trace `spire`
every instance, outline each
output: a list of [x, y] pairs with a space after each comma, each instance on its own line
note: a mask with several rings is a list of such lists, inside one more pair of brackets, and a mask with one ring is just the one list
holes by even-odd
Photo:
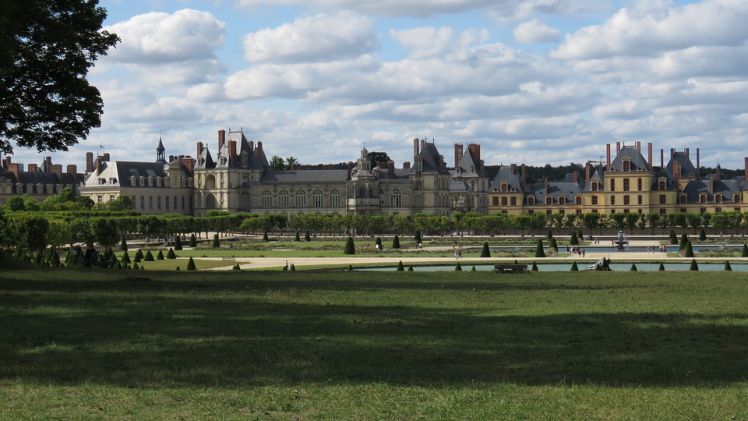
[[166, 163], [165, 156], [165, 148], [163, 145], [161, 137], [159, 137], [159, 143], [156, 150], [157, 150], [157, 160], [156, 162], [165, 164]]

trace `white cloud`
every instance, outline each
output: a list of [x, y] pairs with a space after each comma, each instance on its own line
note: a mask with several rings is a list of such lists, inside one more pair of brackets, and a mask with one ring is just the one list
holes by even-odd
[[592, 59], [616, 56], [653, 56], [664, 51], [676, 50], [696, 46], [740, 46], [748, 39], [748, 2], [741, 0], [706, 0], [699, 3], [672, 8], [664, 17], [648, 14], [641, 15], [623, 8], [603, 24], [583, 28], [567, 36], [563, 44], [553, 52], [553, 56], [564, 59]]
[[251, 62], [298, 62], [325, 61], [349, 57], [355, 57], [373, 50], [376, 45], [376, 38], [373, 28], [373, 23], [368, 17], [348, 12], [340, 12], [333, 14], [320, 14], [315, 16], [298, 18], [291, 22], [272, 29], [265, 29], [246, 35], [244, 39], [245, 58]]
[[189, 9], [182, 9], [172, 14], [157, 12], [153, 12], [134, 16], [126, 21], [114, 24], [104, 29], [116, 33], [123, 40], [109, 55], [110, 59], [119, 62], [147, 64], [152, 63], [159, 63], [178, 62], [199, 59], [209, 59], [214, 57], [215, 51], [223, 42], [225, 24], [214, 17], [211, 13]]
[[513, 31], [514, 38], [521, 43], [535, 43], [552, 42], [557, 41], [560, 35], [560, 31], [543, 23], [536, 19], [521, 23]]

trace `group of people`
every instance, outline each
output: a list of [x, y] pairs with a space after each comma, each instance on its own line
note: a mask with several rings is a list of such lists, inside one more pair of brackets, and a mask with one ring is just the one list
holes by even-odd
[[579, 256], [584, 257], [586, 256], [586, 251], [584, 248], [576, 247], [568, 247], [567, 245], [566, 250], [567, 252], [579, 255]]

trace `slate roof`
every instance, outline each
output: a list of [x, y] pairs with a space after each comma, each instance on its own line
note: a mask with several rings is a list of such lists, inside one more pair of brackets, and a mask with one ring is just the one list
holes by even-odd
[[12, 172], [0, 168], [0, 179], [4, 179], [12, 183], [33, 184], [57, 184], [72, 185], [81, 184], [84, 179], [84, 174], [75, 174], [75, 175], [64, 172], [59, 175], [55, 173], [42, 171], [32, 172], [25, 171], [20, 173], [17, 180], [15, 176]]
[[268, 170], [261, 178], [261, 183], [276, 183], [280, 184], [291, 183], [333, 183], [338, 182], [342, 183], [348, 180], [348, 170], [296, 170], [282, 171]]
[[565, 197], [566, 203], [571, 204], [575, 203], [576, 197], [581, 194], [581, 188], [579, 183], [562, 181], [563, 182], [552, 182], [548, 181], [548, 192], [546, 193], [544, 183], [537, 183], [530, 186], [530, 192], [535, 198], [536, 204], [540, 205], [545, 203], [547, 197], [552, 197], [554, 200], [554, 205], [557, 204], [560, 197]]
[[[436, 172], [442, 174], [449, 174], [445, 164], [436, 147], [433, 143], [423, 142], [423, 147], [416, 156], [422, 158], [422, 172]], [[416, 165], [411, 168], [411, 172], [415, 172]]]
[[512, 172], [512, 166], [501, 166], [497, 174], [491, 182], [490, 186], [490, 190], [499, 190], [501, 181], [506, 180], [509, 186], [510, 191], [512, 188], [518, 192], [524, 192], [524, 184], [519, 173], [516, 170]]
[[623, 162], [627, 160], [631, 161], [631, 166], [630, 171], [648, 171], [649, 169], [646, 159], [642, 155], [635, 147], [629, 146], [624, 146], [611, 164], [612, 170], [622, 172], [624, 171]]
[[674, 178], [673, 169], [673, 163], [676, 161], [680, 163], [681, 168], [681, 172], [680, 177], [683, 178], [689, 177], [692, 174], [696, 175], [696, 169], [689, 157], [685, 152], [674, 152], [670, 160], [666, 166], [666, 173], [669, 178]]
[[468, 148], [465, 152], [452, 173], [453, 176], [470, 177], [478, 177], [482, 176], [483, 171], [478, 160], [472, 154], [471, 150]]

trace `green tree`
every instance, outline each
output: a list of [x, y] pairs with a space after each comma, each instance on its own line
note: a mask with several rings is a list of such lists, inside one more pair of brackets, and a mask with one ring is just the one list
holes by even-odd
[[165, 258], [163, 253], [162, 250], [159, 250], [157, 255], [156, 258], [158, 260], [164, 260], [164, 258]]
[[143, 259], [145, 261], [151, 262], [154, 261], [154, 258], [150, 250], [147, 250]]
[[46, 218], [38, 216], [33, 216], [22, 219], [18, 224], [16, 230], [19, 245], [27, 250], [31, 251], [42, 252], [47, 245], [47, 235], [49, 227], [49, 223]]
[[286, 158], [285, 168], [288, 170], [290, 170], [294, 168], [298, 163], [298, 159], [292, 156], [290, 156]]
[[578, 266], [575, 260], [572, 264], [570, 271], [575, 272], [579, 271]]
[[576, 232], [572, 232], [570, 239], [570, 245], [579, 245], [579, 241]]
[[688, 242], [685, 249], [684, 257], [694, 257], [694, 253], [693, 249], [692, 244], [689, 240]]
[[693, 259], [690, 264], [689, 270], [692, 271], [697, 271], [699, 270], [697, 262]]
[[125, 251], [125, 253], [128, 249], [127, 241], [125, 236], [122, 236], [120, 244], [120, 251]]
[[43, 0], [5, 0], [0, 8], [0, 72], [2, 79], [0, 86], [0, 150], [10, 154], [12, 140], [20, 147], [35, 147], [38, 151], [51, 150], [65, 150], [87, 136], [91, 128], [99, 126], [103, 103], [98, 90], [86, 80], [87, 72], [97, 58], [118, 42], [118, 36], [101, 30], [107, 11], [98, 5], [98, 0], [73, 0], [65, 1]]
[[707, 236], [706, 232], [704, 228], [703, 227], [700, 231], [699, 240], [702, 241], [702, 242], [707, 240]]
[[393, 249], [400, 249], [400, 243], [398, 235], [395, 235], [393, 239], [392, 246]]
[[538, 240], [535, 253], [535, 257], [543, 258], [546, 257], [544, 250], [543, 244], [542, 240]]
[[197, 241], [196, 237], [194, 233], [193, 232], [190, 236], [188, 245], [192, 248], [197, 247]]
[[211, 247], [214, 248], [220, 248], [220, 243], [218, 234], [214, 234]]
[[638, 269], [635, 263], [632, 263], [632, 265], [630, 269], [630, 271], [638, 271]]
[[179, 251], [181, 251], [183, 248], [181, 237], [180, 235], [177, 235], [175, 238], [174, 246], [174, 250]]
[[176, 259], [176, 255], [174, 251], [174, 249], [170, 248], [169, 249], [166, 256], [167, 259]]
[[615, 213], [611, 215], [611, 219], [613, 220], [614, 226], [616, 229], [621, 230], [625, 227], [626, 214], [622, 213]]
[[269, 164], [272, 169], [279, 171], [281, 171], [285, 169], [285, 163], [284, 159], [278, 156], [272, 156]]
[[729, 261], [725, 261], [724, 270], [725, 271], [732, 271], [732, 269], [731, 265]]
[[94, 220], [92, 225], [94, 234], [97, 242], [106, 249], [114, 246], [121, 238], [121, 234], [117, 225], [116, 221], [109, 218], [101, 218]]

